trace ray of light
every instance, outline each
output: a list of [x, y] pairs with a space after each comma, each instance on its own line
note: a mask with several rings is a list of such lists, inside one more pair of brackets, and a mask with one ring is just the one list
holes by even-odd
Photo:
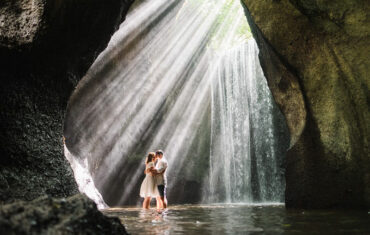
[[[217, 103], [222, 103], [225, 96], [216, 98], [211, 95], [214, 84], [226, 84], [221, 78], [222, 71], [218, 68], [226, 54], [233, 46], [246, 42], [245, 33], [240, 31], [246, 23], [240, 3], [232, 0], [142, 0], [135, 3], [117, 32], [113, 36], [107, 48], [101, 53], [78, 86], [76, 91], [72, 96], [68, 107], [65, 127], [66, 145], [66, 153], [78, 170], [91, 175], [76, 173], [82, 178], [91, 177], [93, 184], [81, 188], [98, 201], [100, 192], [109, 205], [123, 205], [130, 201], [133, 193], [137, 193], [138, 185], [143, 176], [143, 172], [145, 153], [161, 148], [165, 151], [170, 166], [167, 173], [171, 178], [169, 185], [170, 190], [180, 179], [177, 172], [185, 167], [192, 153], [191, 149], [199, 134], [199, 129], [204, 128], [203, 120], [207, 120], [210, 109]], [[211, 172], [236, 178], [238, 166], [235, 160], [224, 163], [227, 169], [220, 169], [210, 163]], [[226, 150], [233, 152], [233, 142], [228, 138], [222, 138], [223, 142], [228, 143]], [[224, 181], [229, 189], [241, 186], [234, 182]], [[223, 135], [228, 136], [225, 128], [232, 128], [232, 123], [224, 122]], [[228, 74], [239, 69], [238, 65], [228, 68]], [[214, 181], [212, 173], [207, 184]], [[94, 195], [91, 185], [98, 189]], [[230, 120], [230, 114], [226, 113], [225, 119]], [[246, 63], [244, 57], [240, 57], [242, 64]], [[222, 86], [218, 86], [219, 92], [224, 92]]]

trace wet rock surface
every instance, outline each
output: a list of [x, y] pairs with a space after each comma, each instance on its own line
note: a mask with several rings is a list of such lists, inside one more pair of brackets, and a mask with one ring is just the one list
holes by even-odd
[[72, 195], [78, 192], [71, 168], [63, 154], [63, 122], [68, 99], [80, 79], [97, 56], [106, 46], [112, 34], [123, 20], [132, 0], [111, 0], [102, 2], [98, 0], [80, 1], [71, 1], [16, 0], [18, 1], [1, 1], [0, 6], [0, 75], [1, 79], [0, 96], [0, 141], [1, 145], [0, 174], [0, 202], [5, 203], [18, 199], [31, 200], [41, 195], [47, 194], [58, 197], [64, 197]]
[[368, 139], [370, 135], [369, 94], [370, 46], [368, 42], [370, 38], [370, 23], [369, 19], [370, 3], [365, 1], [354, 1], [277, 0], [261, 1], [243, 0], [247, 17], [259, 46], [261, 63], [274, 96], [286, 118], [290, 130], [292, 148], [288, 151], [286, 170], [286, 207], [326, 208], [325, 207], [370, 207], [369, 174], [370, 170], [369, 147]]
[[126, 230], [120, 222], [118, 218], [109, 218], [103, 215], [96, 207], [95, 203], [83, 195], [78, 194], [66, 199], [57, 199], [45, 196], [36, 199], [30, 202], [22, 201], [18, 201], [4, 206], [0, 208], [0, 230], [2, 234], [127, 234]]

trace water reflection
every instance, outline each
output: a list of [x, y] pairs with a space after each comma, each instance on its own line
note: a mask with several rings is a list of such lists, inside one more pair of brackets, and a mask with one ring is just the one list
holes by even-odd
[[118, 216], [130, 234], [247, 234], [264, 233], [273, 234], [298, 233], [302, 234], [323, 233], [328, 234], [339, 233], [354, 234], [352, 233], [370, 234], [370, 225], [369, 227], [370, 215], [365, 211], [343, 211], [335, 210], [330, 211], [326, 210], [314, 211], [292, 210], [286, 210], [283, 204], [230, 204], [226, 205], [222, 204], [213, 204], [211, 205], [189, 205], [173, 206], [166, 211], [159, 213], [155, 210], [144, 210], [137, 208], [112, 208], [108, 210], [104, 210], [103, 213], [109, 216]]
[[[148, 234], [170, 234], [171, 225], [171, 221], [167, 220], [166, 216], [167, 212], [165, 211], [161, 213], [156, 212], [158, 211], [152, 210], [145, 210], [141, 209], [139, 212], [139, 221], [141, 225], [145, 223], [151, 226], [149, 227], [151, 228], [143, 230]], [[143, 227], [141, 226], [139, 225], [139, 227]]]

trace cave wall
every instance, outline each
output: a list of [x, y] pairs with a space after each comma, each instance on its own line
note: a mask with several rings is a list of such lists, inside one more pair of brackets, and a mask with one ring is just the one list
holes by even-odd
[[370, 2], [355, 0], [265, 0], [261, 1], [241, 0], [254, 36], [260, 49], [260, 58], [262, 66], [275, 99], [285, 116], [291, 135], [291, 147], [288, 152], [286, 167], [286, 206], [304, 208], [353, 207], [370, 207], [370, 182], [369, 125], [370, 121], [369, 108], [370, 36]]
[[63, 123], [67, 102], [75, 86], [99, 53], [104, 49], [113, 33], [123, 20], [129, 7], [134, 0], [85, 0], [77, 1], [69, 0], [59, 1], [37, 0], [0, 1], [0, 75], [1, 79], [0, 98], [0, 133], [0, 202], [4, 203], [18, 199], [31, 200], [46, 193], [52, 196], [59, 197], [69, 196], [78, 192], [72, 171], [64, 156], [62, 139], [63, 129]]
[[[291, 148], [288, 153], [286, 171], [286, 206], [291, 207], [304, 207], [317, 208], [339, 206], [370, 206], [370, 199], [369, 118], [369, 79], [370, 61], [369, 57], [370, 11], [369, 1], [351, 0], [264, 0], [258, 1], [244, 0], [246, 14], [260, 49], [261, 63], [276, 101], [285, 115], [291, 135]], [[0, 202], [7, 202], [17, 199], [30, 200], [45, 193], [55, 196], [68, 196], [78, 191], [70, 168], [63, 154], [62, 129], [64, 114], [68, 98], [79, 80], [98, 54], [104, 48], [115, 29], [123, 19], [132, 0], [88, 0], [76, 1], [18, 0], [14, 1], [6, 0], [0, 2], [0, 75], [1, 79], [0, 98], [0, 144]]]

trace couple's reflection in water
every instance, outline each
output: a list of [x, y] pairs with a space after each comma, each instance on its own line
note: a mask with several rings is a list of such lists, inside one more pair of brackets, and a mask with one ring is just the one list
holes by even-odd
[[131, 232], [142, 234], [184, 234], [194, 233], [209, 234], [228, 234], [231, 232], [243, 233], [244, 232], [262, 232], [265, 230], [260, 226], [264, 224], [259, 215], [259, 208], [255, 207], [250, 207], [226, 205], [178, 205], [159, 212], [155, 209], [145, 210], [146, 209], [136, 210], [136, 222], [134, 218], [130, 221], [135, 221], [136, 226], [131, 226]]
[[168, 209], [162, 210], [162, 211], [142, 209], [139, 212], [138, 217], [141, 223], [145, 223], [146, 225], [150, 225], [145, 230], [145, 234], [163, 234], [168, 235], [166, 234], [171, 234], [171, 225], [169, 220], [167, 219]]

